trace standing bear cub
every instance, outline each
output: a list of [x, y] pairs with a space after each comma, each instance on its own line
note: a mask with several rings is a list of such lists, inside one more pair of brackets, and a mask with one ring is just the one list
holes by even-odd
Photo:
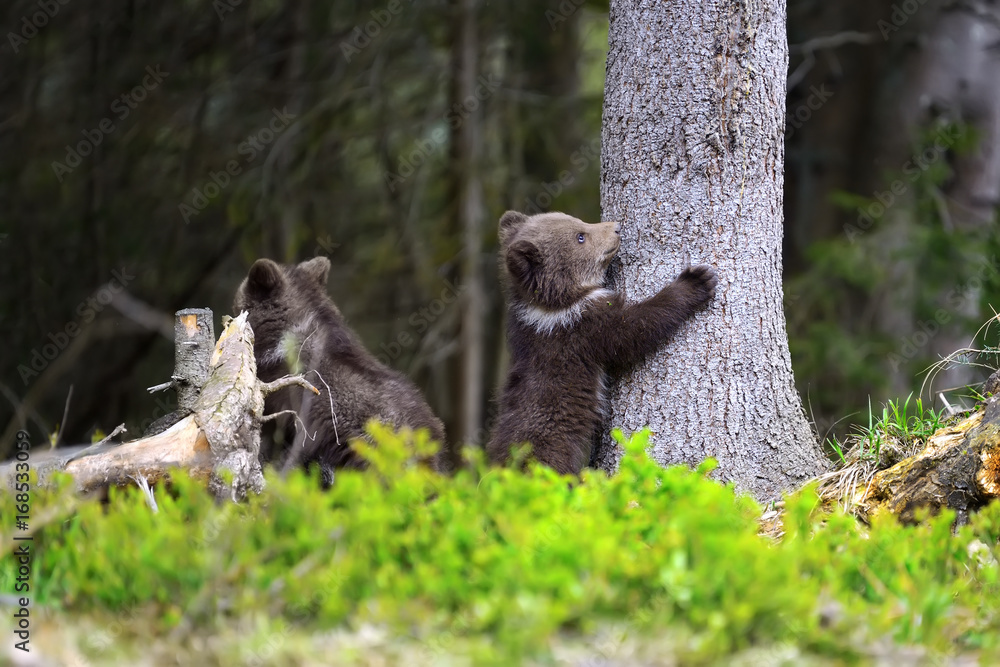
[[705, 265], [686, 269], [676, 280], [645, 301], [628, 306], [622, 294], [603, 288], [607, 267], [620, 248], [619, 223], [588, 224], [560, 212], [530, 216], [508, 210], [499, 221], [500, 258], [508, 302], [508, 344], [512, 363], [502, 394], [497, 422], [486, 450], [493, 463], [506, 463], [512, 446], [530, 442], [534, 458], [561, 473], [578, 473], [589, 462], [594, 438], [604, 416], [607, 374], [619, 374], [657, 350], [682, 324], [713, 297], [718, 280], [713, 269]]
[[333, 469], [345, 467], [363, 467], [364, 462], [349, 445], [350, 440], [365, 437], [365, 425], [374, 418], [395, 428], [427, 429], [434, 440], [444, 446], [444, 429], [414, 384], [401, 374], [381, 364], [364, 347], [327, 294], [326, 286], [331, 265], [326, 257], [317, 257], [296, 265], [280, 265], [268, 259], [257, 260], [238, 289], [234, 302], [234, 312], [248, 311], [248, 320], [255, 334], [254, 352], [259, 380], [267, 382], [288, 374], [294, 363], [321, 394], [314, 396], [297, 387], [285, 388], [268, 397], [264, 407], [267, 414], [292, 409], [298, 413], [306, 434], [296, 438], [297, 449], [289, 453], [293, 460], [305, 465], [318, 463], [325, 483], [330, 483]]

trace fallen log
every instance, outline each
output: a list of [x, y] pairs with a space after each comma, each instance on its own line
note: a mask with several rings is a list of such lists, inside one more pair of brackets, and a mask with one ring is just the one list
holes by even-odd
[[[185, 347], [185, 354], [177, 354], [178, 363], [183, 358], [186, 369], [175, 369], [173, 382], [184, 395], [182, 409], [191, 412], [162, 432], [117, 446], [103, 445], [64, 452], [56, 450], [38, 459], [32, 456], [32, 467], [38, 474], [37, 484], [45, 485], [55, 471], [64, 471], [72, 475], [79, 491], [88, 492], [110, 485], [123, 485], [143, 479], [150, 485], [165, 478], [172, 469], [184, 468], [193, 476], [204, 478], [217, 497], [242, 498], [248, 491], [261, 492], [264, 482], [259, 457], [261, 423], [278, 415], [263, 416], [264, 395], [295, 383], [319, 394], [318, 390], [300, 376], [291, 376], [262, 384], [257, 378], [253, 346], [254, 338], [245, 313], [232, 320], [223, 332], [205, 364], [191, 354], [199, 345], [192, 345], [192, 337], [204, 338], [204, 311], [192, 320], [192, 311], [179, 311], [176, 345]], [[10, 464], [0, 467], [0, 479], [5, 479], [9, 488], [15, 483], [15, 466]], [[204, 383], [193, 392], [191, 382], [201, 368], [206, 370]], [[202, 345], [204, 356], [208, 356], [207, 346]], [[224, 481], [224, 470], [230, 481]]]
[[858, 509], [867, 514], [878, 511], [889, 511], [907, 523], [917, 521], [921, 512], [936, 514], [943, 508], [955, 510], [958, 524], [966, 522], [970, 513], [1000, 497], [1000, 400], [992, 396], [983, 409], [957, 424], [940, 429], [930, 437], [921, 452], [875, 474], [858, 504]]

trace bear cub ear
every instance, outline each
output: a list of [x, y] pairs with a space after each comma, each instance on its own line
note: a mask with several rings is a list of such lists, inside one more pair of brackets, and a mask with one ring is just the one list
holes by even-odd
[[248, 291], [256, 295], [267, 295], [275, 291], [282, 285], [284, 280], [280, 266], [270, 259], [259, 259], [251, 266], [247, 280], [247, 287]]
[[503, 214], [499, 222], [499, 238], [502, 245], [519, 226], [528, 220], [529, 217], [519, 212], [509, 210]]
[[535, 293], [539, 288], [538, 278], [542, 265], [542, 258], [539, 249], [529, 241], [517, 241], [506, 252], [506, 267], [513, 281], [518, 284], [528, 293]]
[[318, 256], [310, 260], [305, 261], [299, 264], [298, 268], [303, 271], [308, 275], [324, 289], [327, 285], [329, 272], [331, 268], [331, 264], [328, 258], [323, 256]]

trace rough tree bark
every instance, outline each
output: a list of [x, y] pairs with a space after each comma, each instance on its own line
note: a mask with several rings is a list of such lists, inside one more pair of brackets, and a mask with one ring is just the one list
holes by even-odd
[[[820, 472], [827, 463], [805, 418], [794, 386], [782, 306], [781, 259], [784, 113], [787, 58], [784, 0], [751, 0], [742, 3], [711, 0], [695, 3], [612, 0], [602, 139], [602, 219], [623, 222], [618, 285], [633, 300], [649, 297], [691, 263], [716, 266], [721, 280], [716, 298], [707, 311], [686, 325], [666, 349], [620, 383], [611, 396], [611, 424], [630, 432], [649, 426], [653, 435], [653, 455], [661, 464], [698, 462], [711, 455], [721, 462], [716, 475], [761, 498], [771, 498]], [[598, 450], [598, 465], [615, 470], [621, 451], [607, 440]]]

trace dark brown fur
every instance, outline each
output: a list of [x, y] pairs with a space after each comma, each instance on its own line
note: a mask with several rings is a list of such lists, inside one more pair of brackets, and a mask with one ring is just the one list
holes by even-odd
[[642, 303], [627, 305], [622, 294], [602, 288], [606, 271], [619, 246], [618, 223], [589, 224], [559, 212], [529, 217], [509, 210], [500, 220], [501, 261], [508, 301], [508, 344], [512, 362], [501, 398], [499, 416], [486, 452], [495, 464], [508, 461], [511, 446], [530, 442], [534, 458], [561, 473], [578, 473], [589, 461], [595, 434], [604, 417], [607, 375], [620, 374], [660, 348], [686, 320], [713, 297], [717, 281], [714, 270], [706, 265], [687, 269], [672, 283]]
[[284, 389], [267, 398], [264, 412], [269, 414], [288, 409], [297, 410], [309, 437], [298, 436], [301, 450], [290, 453], [302, 464], [318, 463], [328, 481], [332, 469], [344, 467], [361, 467], [364, 462], [349, 446], [350, 439], [365, 437], [364, 427], [372, 417], [395, 427], [425, 428], [438, 443], [444, 444], [444, 429], [414, 384], [401, 374], [381, 364], [365, 349], [327, 294], [326, 285], [331, 263], [323, 256], [295, 265], [280, 265], [268, 259], [257, 260], [236, 293], [234, 312], [249, 311], [248, 319], [255, 335], [255, 354], [258, 376], [263, 381], [272, 381], [290, 372], [289, 355], [302, 364], [302, 374], [321, 391], [317, 397], [296, 388]]

